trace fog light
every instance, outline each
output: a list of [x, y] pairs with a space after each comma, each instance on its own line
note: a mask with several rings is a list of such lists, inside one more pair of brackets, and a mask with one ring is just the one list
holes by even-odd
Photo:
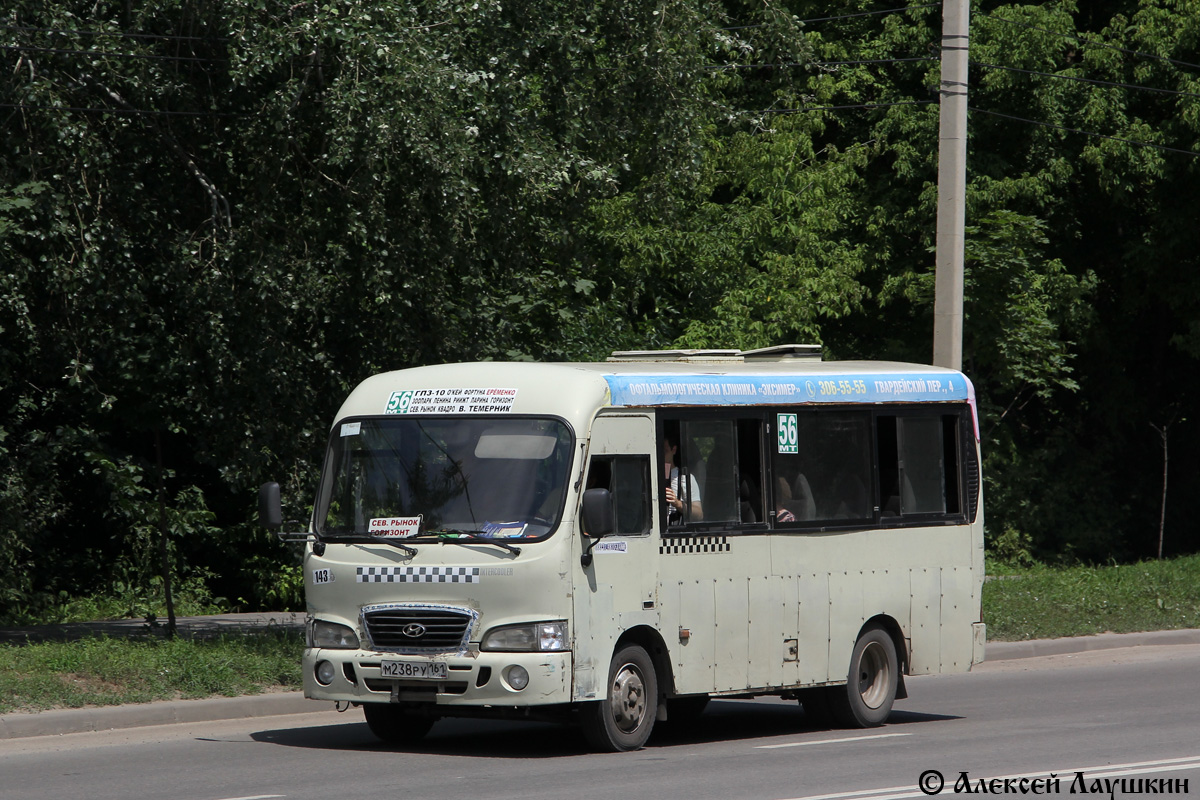
[[528, 684], [529, 680], [529, 675], [527, 671], [524, 667], [517, 665], [512, 665], [506, 671], [506, 681], [512, 689], [519, 691], [523, 690]]
[[327, 686], [333, 681], [335, 674], [335, 669], [333, 664], [325, 659], [317, 663], [315, 669], [315, 677], [318, 683]]

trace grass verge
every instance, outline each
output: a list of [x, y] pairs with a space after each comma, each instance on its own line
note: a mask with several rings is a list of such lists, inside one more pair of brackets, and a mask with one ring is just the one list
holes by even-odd
[[0, 713], [146, 702], [156, 700], [254, 694], [280, 688], [292, 689], [300, 687], [300, 657], [303, 637], [296, 633], [271, 633], [198, 640], [178, 638], [174, 640], [95, 638], [69, 642], [52, 642], [0, 646]]
[[988, 563], [989, 578], [983, 589], [983, 616], [990, 640], [1009, 641], [1090, 635], [1108, 632], [1118, 633], [1188, 628], [1200, 628], [1200, 554], [1167, 560], [1142, 562], [1130, 565], [1014, 568]]

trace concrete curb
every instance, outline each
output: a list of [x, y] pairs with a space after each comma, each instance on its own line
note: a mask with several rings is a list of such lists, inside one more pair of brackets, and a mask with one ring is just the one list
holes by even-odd
[[0, 740], [162, 725], [239, 719], [315, 712], [335, 709], [332, 703], [305, 699], [299, 691], [274, 694], [144, 703], [119, 706], [53, 710], [36, 713], [0, 715]]
[[1119, 634], [1109, 633], [1091, 636], [1010, 642], [989, 642], [986, 646], [986, 661], [997, 661], [1086, 652], [1138, 646], [1200, 644], [1200, 629], [1160, 631]]
[[[0, 740], [171, 724], [240, 719], [335, 710], [332, 703], [305, 699], [299, 691], [274, 694], [226, 698], [156, 702], [121, 706], [54, 710], [37, 713], [0, 715]], [[1200, 629], [1122, 634], [1112, 634], [1019, 642], [988, 642], [986, 660], [990, 662], [1140, 646], [1200, 644]]]

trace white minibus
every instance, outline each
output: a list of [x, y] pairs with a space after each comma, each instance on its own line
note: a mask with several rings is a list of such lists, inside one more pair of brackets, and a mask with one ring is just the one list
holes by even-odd
[[[845, 726], [880, 726], [905, 692], [905, 676], [965, 671], [983, 659], [985, 631], [979, 610], [984, 564], [978, 423], [973, 385], [959, 372], [922, 365], [863, 361], [824, 362], [814, 346], [790, 345], [759, 350], [617, 352], [605, 363], [474, 363], [418, 367], [371, 376], [354, 389], [335, 416], [309, 528], [280, 536], [305, 540], [304, 573], [308, 621], [303, 666], [305, 696], [361, 707], [372, 732], [388, 742], [414, 742], [442, 717], [549, 719], [578, 724], [594, 748], [614, 752], [642, 747], [656, 723], [699, 714], [710, 699], [774, 695], [799, 701], [807, 715]], [[263, 523], [280, 528], [279, 487], [269, 482], [259, 492]]]

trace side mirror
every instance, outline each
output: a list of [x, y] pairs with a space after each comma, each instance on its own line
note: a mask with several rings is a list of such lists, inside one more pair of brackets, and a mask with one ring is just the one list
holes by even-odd
[[599, 538], [613, 533], [615, 529], [614, 509], [612, 496], [608, 489], [602, 488], [596, 488], [585, 490], [582, 500], [582, 518], [584, 534], [590, 537]]
[[270, 530], [277, 530], [282, 527], [282, 515], [279, 483], [274, 482], [266, 482], [259, 488], [259, 501], [258, 505], [259, 521], [261, 525]]

